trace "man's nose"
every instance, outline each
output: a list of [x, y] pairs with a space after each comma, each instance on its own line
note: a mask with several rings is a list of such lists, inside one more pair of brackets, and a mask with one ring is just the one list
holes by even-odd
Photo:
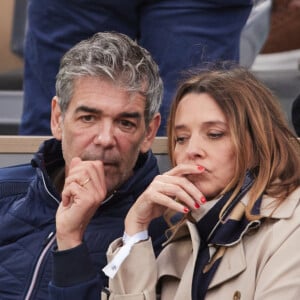
[[115, 141], [114, 131], [113, 124], [110, 122], [103, 122], [99, 127], [98, 131], [95, 138], [95, 144], [99, 144], [103, 146], [104, 147], [110, 147], [114, 145]]

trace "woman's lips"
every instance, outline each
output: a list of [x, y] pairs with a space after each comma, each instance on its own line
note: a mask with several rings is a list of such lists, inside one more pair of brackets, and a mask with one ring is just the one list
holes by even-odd
[[191, 182], [196, 182], [204, 179], [209, 172], [206, 168], [204, 171], [198, 174], [190, 174], [186, 176]]

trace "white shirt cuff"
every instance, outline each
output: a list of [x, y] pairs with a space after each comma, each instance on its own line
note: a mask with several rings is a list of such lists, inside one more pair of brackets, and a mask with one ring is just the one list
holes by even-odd
[[109, 263], [102, 269], [105, 274], [110, 278], [113, 278], [117, 272], [123, 262], [127, 256], [128, 256], [133, 245], [141, 241], [146, 240], [149, 238], [147, 230], [136, 233], [132, 236], [127, 235], [125, 231], [122, 239], [123, 241], [123, 245], [115, 256], [110, 263]]

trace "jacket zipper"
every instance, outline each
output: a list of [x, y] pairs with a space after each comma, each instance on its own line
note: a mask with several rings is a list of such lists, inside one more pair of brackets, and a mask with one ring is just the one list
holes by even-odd
[[[34, 270], [30, 285], [27, 292], [25, 297], [24, 300], [30, 300], [31, 297], [35, 286], [36, 284], [38, 275], [40, 271], [40, 268], [45, 257], [47, 253], [51, 247], [54, 243], [56, 238], [55, 232], [51, 232], [48, 236], [45, 242], [45, 246], [39, 257], [34, 269]], [[47, 187], [45, 181], [44, 176], [45, 175], [41, 172], [40, 171], [43, 182], [44, 187], [49, 196], [53, 199], [59, 204], [59, 200], [54, 196], [51, 194]]]
[[33, 275], [31, 281], [31, 283], [24, 299], [24, 300], [28, 300], [30, 299], [36, 283], [37, 281], [38, 274], [40, 270], [40, 268], [46, 254], [51, 247], [54, 243], [56, 237], [54, 233], [52, 232], [51, 232], [47, 239], [47, 244], [40, 255], [35, 267]]
[[[51, 247], [54, 243], [56, 236], [52, 231], [47, 238], [46, 240], [46, 244], [44, 248], [39, 257], [35, 267], [34, 270], [30, 285], [25, 297], [24, 300], [30, 300], [33, 291], [37, 281], [37, 279], [40, 269], [42, 263], [46, 254]], [[44, 177], [44, 175], [41, 171], [41, 175], [43, 182], [44, 187], [49, 196], [53, 199], [59, 204], [60, 202], [55, 196], [51, 194], [46, 185]], [[105, 204], [107, 202], [115, 195], [116, 191], [114, 191], [111, 195], [102, 202], [101, 205]]]

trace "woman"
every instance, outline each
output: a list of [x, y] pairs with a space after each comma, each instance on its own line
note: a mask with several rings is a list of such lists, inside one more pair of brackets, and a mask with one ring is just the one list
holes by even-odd
[[[279, 105], [270, 91], [247, 70], [240, 68], [208, 71], [191, 77], [180, 86], [171, 109], [168, 132], [170, 157], [174, 168], [155, 179], [130, 210], [125, 221], [125, 237], [112, 243], [108, 252], [109, 265], [103, 270], [111, 277], [108, 299], [160, 299], [165, 300], [210, 299], [298, 299], [300, 294], [300, 251], [298, 246], [300, 239], [300, 174], [299, 142], [288, 127]], [[156, 261], [146, 230], [151, 220], [163, 214], [167, 215], [172, 226], [170, 236]], [[180, 215], [184, 216], [183, 220], [179, 220]]]

